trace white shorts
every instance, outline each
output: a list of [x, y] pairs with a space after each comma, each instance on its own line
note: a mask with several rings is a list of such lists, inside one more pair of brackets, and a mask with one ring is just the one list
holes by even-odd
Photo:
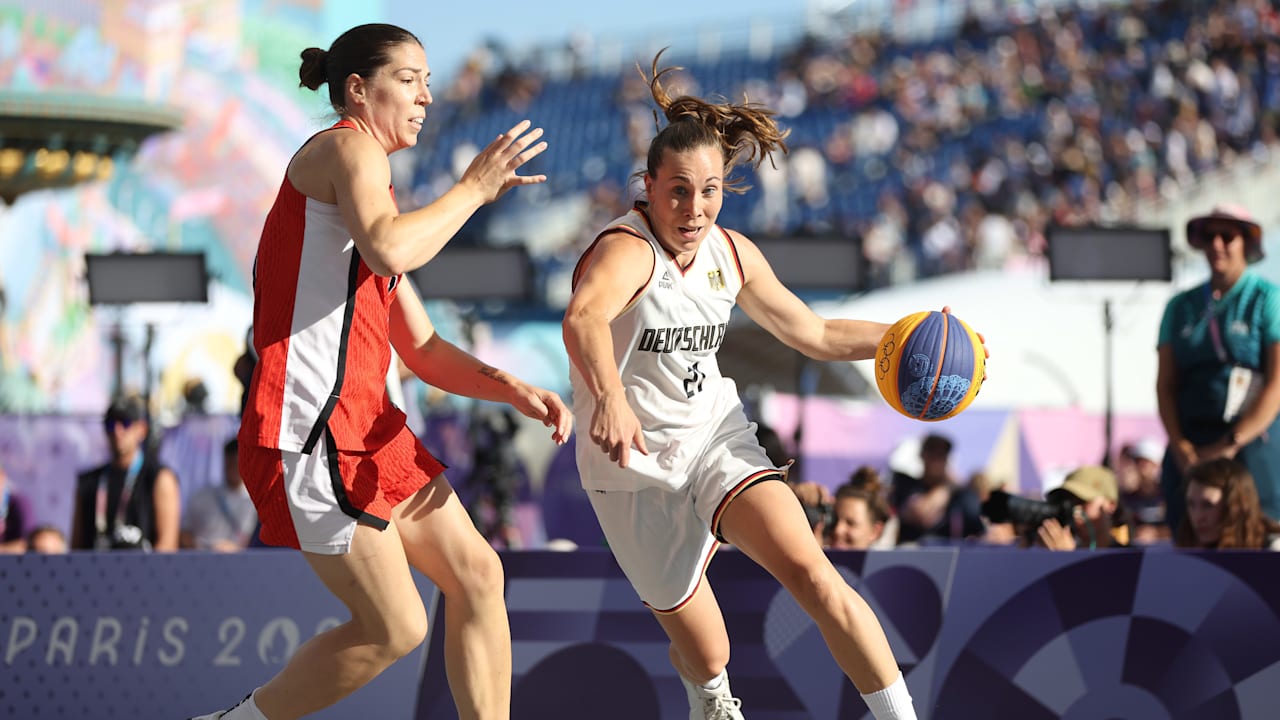
[[318, 554], [345, 554], [349, 551], [357, 522], [382, 530], [388, 526], [394, 508], [443, 472], [444, 466], [425, 449], [408, 428], [403, 428], [392, 440], [376, 450], [359, 452], [335, 450], [330, 434], [309, 454], [242, 444], [239, 449], [239, 469], [257, 509], [261, 525], [260, 537], [265, 544], [292, 547]]
[[690, 481], [680, 488], [648, 487], [637, 490], [586, 490], [615, 558], [644, 603], [657, 613], [676, 612], [694, 595], [713, 554], [722, 540], [717, 539], [722, 512], [739, 493], [762, 479], [781, 475], [759, 444], [752, 425], [740, 411], [727, 416], [706, 449], [692, 461], [687, 473]]

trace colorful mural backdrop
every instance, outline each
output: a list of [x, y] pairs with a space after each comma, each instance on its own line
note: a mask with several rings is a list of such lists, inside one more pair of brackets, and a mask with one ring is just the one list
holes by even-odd
[[[192, 378], [206, 383], [213, 409], [236, 407], [239, 389], [229, 373], [250, 320], [250, 270], [262, 219], [278, 187], [281, 171], [294, 147], [325, 120], [319, 97], [296, 87], [297, 49], [319, 42], [323, 2], [284, 2], [119, 0], [47, 2], [24, 0], [0, 10], [0, 86], [4, 92], [68, 97], [91, 107], [96, 98], [120, 98], [179, 110], [183, 127], [144, 143], [132, 162], [118, 166], [112, 178], [66, 191], [30, 194], [0, 211], [0, 283], [5, 295], [0, 332], [0, 404], [11, 410], [98, 411], [108, 397], [116, 363], [110, 336], [118, 330], [124, 335], [124, 380], [136, 390], [143, 386], [144, 359], [151, 360], [161, 408], [178, 408], [182, 385]], [[88, 306], [83, 253], [119, 251], [204, 251], [213, 279], [208, 306], [140, 306], [117, 310]], [[152, 352], [144, 358], [147, 325], [155, 331]]]

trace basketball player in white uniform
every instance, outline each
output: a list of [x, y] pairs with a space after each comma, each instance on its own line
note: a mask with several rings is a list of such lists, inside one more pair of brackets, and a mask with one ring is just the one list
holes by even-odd
[[692, 719], [744, 717], [726, 679], [729, 643], [722, 615], [703, 572], [719, 542], [730, 542], [772, 573], [816, 622], [838, 664], [857, 687], [878, 720], [916, 718], [911, 699], [881, 625], [868, 605], [839, 575], [813, 537], [799, 501], [760, 447], [731, 380], [721, 377], [715, 355], [734, 304], [786, 344], [818, 360], [872, 359], [886, 324], [820, 318], [780, 283], [758, 248], [742, 234], [715, 226], [724, 191], [738, 190], [729, 174], [738, 161], [760, 162], [770, 151], [786, 147], [770, 112], [751, 105], [714, 104], [689, 96], [672, 99], [662, 87], [655, 57], [650, 90], [669, 123], [651, 142], [644, 180], [647, 201], [609, 225], [584, 254], [574, 274], [574, 293], [564, 318], [564, 337], [571, 360], [575, 418], [590, 434], [579, 438], [577, 456], [581, 477], [618, 563], [671, 639], [670, 656], [688, 691]]

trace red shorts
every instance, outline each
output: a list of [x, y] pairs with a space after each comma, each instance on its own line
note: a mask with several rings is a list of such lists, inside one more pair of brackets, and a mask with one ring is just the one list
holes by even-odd
[[238, 464], [246, 488], [255, 503], [261, 524], [260, 536], [264, 543], [324, 554], [348, 553], [355, 525], [361, 523], [384, 530], [395, 507], [445, 470], [445, 466], [429, 453], [406, 426], [388, 443], [373, 451], [349, 452], [335, 449], [329, 433], [310, 455], [241, 443]]

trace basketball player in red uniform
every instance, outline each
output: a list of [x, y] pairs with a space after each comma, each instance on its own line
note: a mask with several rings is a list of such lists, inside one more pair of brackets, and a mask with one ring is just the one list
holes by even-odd
[[774, 575], [816, 622], [837, 663], [861, 693], [877, 720], [915, 720], [912, 700], [884, 632], [871, 607], [844, 580], [818, 545], [796, 496], [761, 447], [731, 379], [721, 376], [716, 356], [734, 304], [783, 342], [817, 360], [872, 359], [887, 324], [820, 317], [780, 283], [761, 251], [745, 236], [716, 224], [724, 192], [737, 190], [731, 172], [738, 161], [760, 161], [786, 144], [770, 112], [757, 106], [707, 102], [687, 95], [672, 99], [663, 87], [656, 57], [649, 88], [668, 123], [650, 143], [644, 179], [646, 201], [610, 224], [585, 253], [574, 273], [575, 289], [564, 318], [564, 337], [570, 358], [574, 411], [580, 425], [589, 426], [590, 443], [580, 435], [576, 451], [582, 481], [618, 563], [670, 639], [670, 659], [685, 685], [692, 720], [743, 720], [739, 699], [731, 694], [726, 669], [731, 650], [723, 616], [703, 573], [720, 542], [730, 542]]
[[404, 274], [428, 262], [477, 210], [514, 187], [545, 181], [545, 175], [521, 176], [515, 170], [547, 148], [525, 120], [483, 149], [453, 188], [424, 208], [400, 214], [391, 194], [390, 153], [414, 145], [432, 100], [426, 56], [419, 39], [399, 27], [378, 24], [357, 26], [341, 35], [327, 51], [312, 47], [302, 52], [301, 84], [314, 90], [325, 83], [340, 121], [307, 141], [294, 156], [263, 231], [255, 264], [254, 344], [258, 357], [239, 436], [241, 473], [258, 509], [266, 543], [299, 548], [323, 582], [351, 611], [351, 620], [306, 642], [280, 673], [231, 709], [204, 717], [228, 720], [295, 719], [336, 703], [423, 642], [428, 618], [410, 571], [417, 567], [448, 597], [445, 648], [450, 683], [461, 718], [509, 717], [511, 653], [501, 562], [473, 525], [435, 459], [421, 446], [389, 399], [385, 386], [392, 345], [415, 375], [442, 390], [484, 400], [504, 402], [549, 426], [557, 444], [568, 440], [572, 417], [560, 397], [483, 363], [440, 337]]

